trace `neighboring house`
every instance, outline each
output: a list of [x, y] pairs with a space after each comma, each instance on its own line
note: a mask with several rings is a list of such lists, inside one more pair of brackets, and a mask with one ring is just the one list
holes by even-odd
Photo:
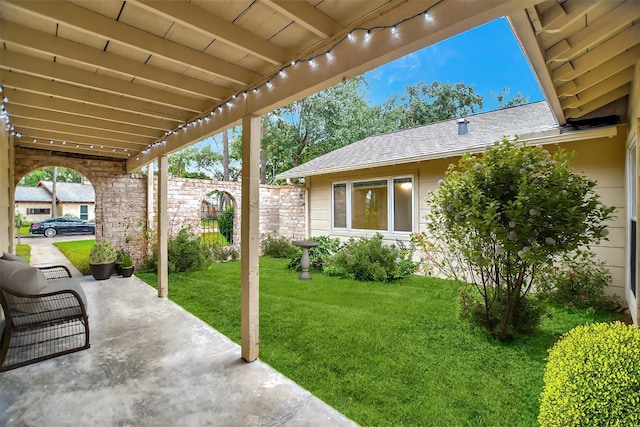
[[426, 231], [427, 198], [430, 192], [434, 190], [450, 164], [456, 163], [464, 152], [483, 152], [504, 136], [511, 138], [515, 135], [529, 144], [545, 144], [550, 152], [560, 148], [575, 152], [573, 168], [598, 181], [598, 189], [604, 204], [616, 206], [615, 218], [610, 221], [610, 239], [593, 248], [594, 252], [608, 264], [613, 276], [612, 292], [624, 297], [625, 274], [626, 202], [625, 190], [626, 132], [623, 126], [613, 124], [596, 126], [587, 120], [576, 125], [559, 127], [546, 101], [489, 112], [367, 138], [312, 160], [279, 175], [279, 179], [304, 178], [308, 191], [308, 231], [310, 236], [330, 235], [344, 239], [381, 233], [390, 243], [400, 240], [409, 241], [411, 232]]
[[31, 187], [17, 186], [15, 193], [15, 212], [24, 215], [26, 220], [33, 222], [38, 221], [56, 216], [71, 216], [92, 221], [95, 220], [95, 193], [92, 184], [56, 182], [56, 202], [57, 212], [54, 216], [52, 212], [53, 183], [50, 181], [40, 181], [36, 187]]

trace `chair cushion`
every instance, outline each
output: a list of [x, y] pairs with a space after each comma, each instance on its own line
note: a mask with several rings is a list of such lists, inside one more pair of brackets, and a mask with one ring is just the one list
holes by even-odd
[[0, 259], [0, 286], [22, 294], [37, 294], [41, 292], [46, 285], [46, 279], [44, 275], [38, 268], [23, 264], [19, 262], [11, 261]]
[[1, 259], [9, 261], [17, 261], [23, 264], [28, 265], [26, 259], [21, 256], [12, 254], [7, 252], [3, 252], [3, 254], [0, 258]]

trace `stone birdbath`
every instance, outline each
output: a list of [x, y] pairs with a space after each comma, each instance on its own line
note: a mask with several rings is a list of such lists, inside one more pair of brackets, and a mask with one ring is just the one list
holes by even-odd
[[309, 248], [319, 245], [319, 242], [315, 241], [293, 241], [292, 244], [301, 248], [303, 252], [301, 260], [301, 267], [302, 271], [299, 277], [300, 280], [311, 280], [311, 276], [309, 272], [310, 265], [310, 261], [308, 251]]

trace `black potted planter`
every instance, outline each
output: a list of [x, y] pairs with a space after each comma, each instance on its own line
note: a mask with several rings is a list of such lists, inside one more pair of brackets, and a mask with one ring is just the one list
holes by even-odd
[[92, 276], [93, 276], [95, 280], [105, 280], [109, 278], [112, 274], [114, 270], [115, 263], [111, 263], [103, 264], [90, 264], [90, 272]]
[[134, 271], [134, 267], [132, 266], [128, 267], [121, 267], [120, 269], [120, 273], [124, 279], [125, 278], [131, 277]]

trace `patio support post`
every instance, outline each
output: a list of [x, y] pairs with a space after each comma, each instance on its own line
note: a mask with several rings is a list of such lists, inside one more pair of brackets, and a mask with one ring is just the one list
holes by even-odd
[[260, 167], [259, 163], [260, 155], [260, 116], [248, 115], [243, 117], [242, 124], [242, 190], [241, 213], [241, 280], [242, 286], [241, 337], [241, 348], [242, 358], [249, 363], [258, 358], [259, 348], [259, 179]]
[[[151, 162], [147, 168], [147, 226], [147, 231], [151, 231], [153, 228], [153, 222], [154, 218], [153, 213], [154, 199], [153, 201], [154, 185], [154, 162]], [[151, 248], [144, 248], [148, 251]]]
[[167, 297], [168, 293], [168, 221], [167, 206], [168, 160], [168, 156], [164, 155], [158, 157], [158, 207], [157, 211], [158, 257], [158, 297]]

